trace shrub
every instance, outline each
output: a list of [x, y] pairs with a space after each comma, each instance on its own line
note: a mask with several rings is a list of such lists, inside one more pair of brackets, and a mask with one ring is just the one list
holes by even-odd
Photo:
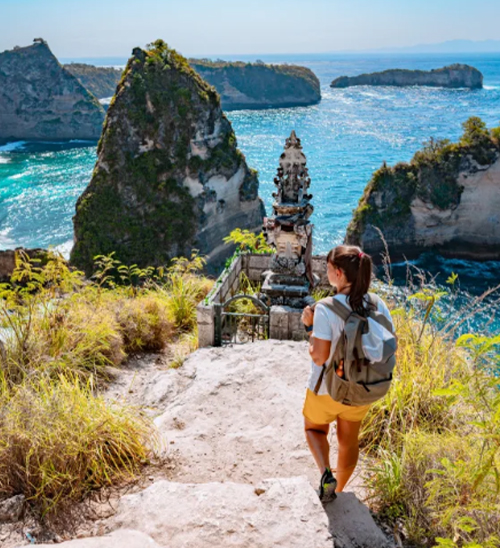
[[134, 299], [128, 299], [120, 303], [117, 313], [120, 331], [123, 337], [125, 352], [132, 354], [141, 351], [157, 351], [164, 348], [172, 335], [172, 324], [169, 318], [168, 302], [166, 298], [152, 293], [140, 296]]
[[[469, 547], [498, 547], [500, 524], [500, 382], [498, 375], [500, 336], [492, 337], [467, 334], [453, 341], [453, 331], [429, 323], [433, 307], [443, 292], [427, 288], [414, 295], [422, 301], [423, 320], [417, 314], [418, 307], [407, 302], [392, 312], [399, 339], [398, 360], [392, 387], [387, 396], [372, 407], [363, 428], [361, 440], [372, 460], [367, 480], [368, 487], [379, 511], [392, 522], [396, 529], [403, 530], [407, 541], [418, 546]], [[443, 310], [437, 310], [438, 320]], [[459, 313], [456, 321], [463, 321]]]
[[62, 376], [51, 381], [45, 378], [35, 383], [25, 383], [11, 392], [4, 389], [0, 397], [0, 495], [8, 497], [23, 492], [31, 504], [41, 510], [43, 514], [56, 512], [68, 502], [81, 500], [90, 491], [116, 482], [134, 479], [142, 465], [150, 459], [154, 452], [153, 442], [155, 438], [151, 424], [134, 411], [110, 406], [102, 398], [93, 396], [88, 387]]
[[199, 271], [203, 268], [205, 261], [194, 252], [191, 259], [183, 258], [177, 258], [173, 260], [172, 265], [168, 270], [166, 280], [163, 284], [156, 284], [155, 287], [166, 299], [170, 317], [175, 327], [182, 331], [186, 331], [193, 330], [196, 324], [196, 306], [208, 293], [213, 285], [213, 281], [199, 275]]

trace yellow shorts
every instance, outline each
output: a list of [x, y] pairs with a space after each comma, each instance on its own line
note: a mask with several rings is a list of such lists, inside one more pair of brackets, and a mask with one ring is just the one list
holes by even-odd
[[348, 406], [335, 401], [328, 395], [317, 395], [309, 389], [307, 389], [303, 410], [303, 415], [312, 422], [316, 424], [328, 424], [334, 421], [338, 417], [345, 420], [353, 422], [359, 422], [365, 417], [371, 405], [357, 406]]

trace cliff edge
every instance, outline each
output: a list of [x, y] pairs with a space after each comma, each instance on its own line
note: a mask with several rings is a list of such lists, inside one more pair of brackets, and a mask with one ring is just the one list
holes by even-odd
[[99, 99], [111, 97], [114, 95], [122, 74], [122, 69], [118, 69], [113, 67], [97, 67], [92, 65], [80, 63], [72, 63], [63, 65], [65, 69], [78, 79], [83, 86]]
[[172, 257], [191, 254], [193, 247], [208, 256], [209, 264], [221, 260], [228, 250], [221, 240], [234, 228], [260, 229], [265, 209], [258, 195], [257, 173], [249, 168], [242, 153], [237, 148], [236, 139], [230, 123], [221, 110], [219, 96], [211, 86], [201, 79], [182, 56], [159, 39], [146, 50], [134, 48], [107, 113], [103, 134], [97, 149], [98, 157], [90, 184], [78, 200], [74, 220], [75, 243], [71, 255], [71, 262], [90, 273], [95, 255], [116, 252], [116, 257], [126, 264], [136, 263], [140, 266], [165, 264]]
[[342, 88], [365, 85], [372, 86], [396, 86], [400, 87], [409, 86], [424, 86], [454, 88], [460, 88], [481, 89], [483, 86], [483, 76], [481, 72], [475, 68], [464, 64], [455, 64], [445, 67], [428, 71], [417, 70], [395, 69], [388, 70], [381, 72], [370, 73], [352, 77], [342, 76], [332, 81], [331, 88]]
[[98, 140], [101, 134], [104, 117], [104, 110], [95, 97], [85, 89], [79, 81], [61, 66], [45, 41], [37, 39], [32, 46], [20, 47], [0, 53], [0, 140], [58, 140], [81, 139]]
[[199, 73], [202, 78], [215, 87], [221, 97], [222, 106], [225, 110], [274, 108], [311, 105], [316, 104], [321, 100], [320, 84], [318, 79], [312, 71], [305, 67], [293, 65], [270, 65], [259, 62], [255, 63], [231, 62], [212, 62], [208, 60], [202, 60], [190, 59], [190, 64]]
[[432, 140], [407, 163], [400, 163], [392, 167], [384, 165], [374, 173], [366, 188], [347, 230], [346, 243], [360, 246], [378, 261], [384, 249], [380, 231], [387, 242], [392, 260], [412, 259], [427, 251], [436, 251], [444, 256], [476, 260], [500, 260], [500, 127], [489, 131], [478, 117], [473, 117], [463, 124], [464, 133], [458, 143]]

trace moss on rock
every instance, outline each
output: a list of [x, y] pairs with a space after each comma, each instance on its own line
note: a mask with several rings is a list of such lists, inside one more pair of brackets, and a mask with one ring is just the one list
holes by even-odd
[[488, 131], [483, 121], [476, 117], [472, 117], [463, 124], [464, 133], [457, 144], [446, 140], [435, 140], [431, 138], [409, 163], [399, 163], [390, 168], [385, 164], [373, 174], [353, 214], [353, 218], [347, 228], [346, 243], [361, 245], [368, 229], [379, 228], [391, 240], [391, 235], [400, 234], [403, 229], [411, 228], [412, 220], [412, 205], [418, 199], [430, 208], [442, 211], [456, 209], [460, 203], [463, 188], [460, 183], [460, 174], [473, 174], [490, 166], [498, 159], [500, 151], [499, 140], [495, 129]]
[[[136, 48], [125, 69], [107, 113], [103, 133], [98, 145], [98, 157], [91, 182], [77, 202], [74, 220], [75, 243], [71, 256], [72, 263], [90, 273], [95, 255], [115, 251], [118, 259], [127, 264], [136, 263], [140, 266], [165, 264], [173, 256], [190, 254], [193, 246], [208, 254], [218, 242], [219, 233], [232, 230], [234, 222], [221, 215], [217, 218], [209, 207], [215, 196], [209, 182], [215, 177], [226, 191], [226, 185], [237, 184], [241, 202], [252, 202], [244, 206], [240, 202], [232, 204], [235, 219], [241, 206], [245, 211], [239, 218], [242, 227], [253, 228], [259, 224], [263, 211], [262, 204], [257, 196], [258, 182], [247, 166], [243, 155], [238, 151], [235, 136], [230, 123], [221, 111], [219, 96], [189, 65], [186, 59], [159, 39], [146, 49]], [[201, 231], [212, 228], [214, 241], [204, 237], [197, 241]]]

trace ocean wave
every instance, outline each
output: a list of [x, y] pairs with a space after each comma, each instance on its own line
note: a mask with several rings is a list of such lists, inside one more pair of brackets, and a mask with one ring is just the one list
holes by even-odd
[[28, 142], [26, 141], [17, 141], [13, 142], [10, 142], [4, 145], [0, 146], [0, 152], [10, 152], [16, 150], [20, 148], [24, 148], [24, 145]]
[[5, 164], [10, 162], [10, 159], [8, 157], [0, 156], [0, 164]]
[[54, 247], [54, 250], [60, 252], [65, 259], [68, 261], [70, 257], [70, 253], [73, 246], [73, 240], [69, 240], [65, 242]]

